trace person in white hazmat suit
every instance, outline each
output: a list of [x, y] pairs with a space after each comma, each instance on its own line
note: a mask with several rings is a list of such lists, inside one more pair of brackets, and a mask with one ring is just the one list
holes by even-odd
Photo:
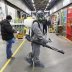
[[[36, 41], [34, 40], [38, 41], [37, 40], [42, 42], [46, 44], [47, 43], [49, 42], [43, 37], [43, 23], [42, 22], [44, 15], [42, 11], [38, 11], [37, 14], [37, 20], [33, 22], [31, 29], [31, 37], [32, 41]], [[30, 57], [25, 59], [28, 61], [26, 62], [28, 62], [32, 65], [33, 65], [33, 61], [34, 61], [34, 66], [40, 67], [44, 67], [44, 65], [40, 62], [39, 58], [40, 52], [40, 45], [33, 42], [31, 43], [32, 47], [32, 52]], [[32, 59], [33, 59], [34, 60], [32, 60]]]

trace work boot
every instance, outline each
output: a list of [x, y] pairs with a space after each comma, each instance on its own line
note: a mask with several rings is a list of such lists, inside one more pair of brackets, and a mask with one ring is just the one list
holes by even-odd
[[44, 65], [39, 61], [35, 63], [35, 67], [40, 67], [44, 68]]
[[27, 58], [26, 56], [25, 60], [31, 65], [33, 64], [33, 62], [31, 58]]
[[11, 57], [11, 60], [14, 60], [15, 58], [16, 57]]
[[33, 59], [32, 61], [33, 56], [31, 51], [27, 56], [26, 58], [25, 56], [25, 60], [31, 65], [33, 64]]

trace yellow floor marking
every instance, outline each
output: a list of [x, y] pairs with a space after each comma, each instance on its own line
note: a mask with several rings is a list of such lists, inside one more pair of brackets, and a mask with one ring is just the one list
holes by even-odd
[[63, 36], [64, 39], [70, 41], [68, 42], [72, 43], [72, 41]]
[[[62, 36], [63, 38], [71, 43], [72, 43], [72, 41], [68, 39], [64, 36]], [[57, 38], [63, 41], [63, 39], [59, 37]]]
[[[11, 60], [10, 58], [5, 64], [0, 71], [1, 72], [3, 72], [10, 62]], [[19, 45], [19, 46], [16, 50], [12, 56], [13, 58], [19, 50], [22, 45], [24, 44], [25, 40]]]
[[24, 44], [25, 40], [24, 40], [17, 49], [12, 56], [13, 58], [19, 50], [22, 45]]
[[56, 38], [61, 41], [63, 41], [63, 39], [57, 36]]

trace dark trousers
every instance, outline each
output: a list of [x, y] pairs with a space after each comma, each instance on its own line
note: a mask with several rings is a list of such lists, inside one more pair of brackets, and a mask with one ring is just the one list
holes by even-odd
[[47, 25], [44, 25], [43, 28], [43, 34], [46, 34], [47, 32]]

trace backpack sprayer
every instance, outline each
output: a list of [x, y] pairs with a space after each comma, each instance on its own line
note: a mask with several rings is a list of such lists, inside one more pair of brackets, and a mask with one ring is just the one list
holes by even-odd
[[64, 51], [62, 50], [60, 50], [50, 46], [39, 41], [31, 41], [31, 39], [30, 35], [26, 35], [26, 39], [31, 42], [41, 45], [44, 47], [46, 47], [50, 49], [58, 52], [62, 54], [64, 54]]

